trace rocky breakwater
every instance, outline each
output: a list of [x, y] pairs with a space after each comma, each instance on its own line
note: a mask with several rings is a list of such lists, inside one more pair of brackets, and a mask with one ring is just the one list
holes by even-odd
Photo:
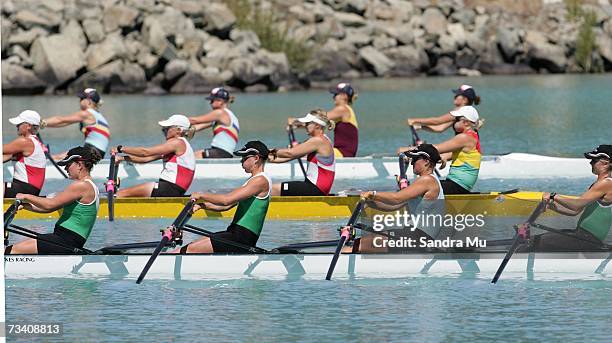
[[[610, 5], [582, 5], [595, 16], [589, 22], [593, 44], [584, 54], [579, 38], [584, 28], [582, 19], [571, 19], [571, 9], [563, 3], [540, 5], [535, 13], [510, 12], [500, 6], [470, 6], [461, 0], [415, 1], [387, 0], [363, 0], [259, 1], [239, 0], [217, 1], [174, 0], [3, 0], [1, 9], [2, 55], [2, 87], [5, 94], [28, 94], [74, 92], [85, 87], [94, 87], [107, 92], [163, 94], [168, 93], [199, 93], [221, 84], [248, 91], [288, 89], [306, 87], [338, 78], [349, 79], [374, 76], [451, 75], [476, 75], [483, 73], [579, 72], [587, 70], [612, 71], [612, 9]], [[256, 21], [265, 16], [272, 21]]]

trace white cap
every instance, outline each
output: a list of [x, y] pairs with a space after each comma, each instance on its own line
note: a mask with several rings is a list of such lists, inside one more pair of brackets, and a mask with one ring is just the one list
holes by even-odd
[[297, 120], [303, 123], [307, 123], [314, 122], [324, 127], [328, 126], [327, 125], [325, 122], [315, 116], [310, 113], [308, 113], [305, 117], [299, 118]]
[[175, 114], [175, 115], [170, 116], [167, 120], [159, 121], [158, 124], [163, 127], [167, 127], [176, 126], [181, 128], [185, 130], [189, 129], [190, 125], [190, 121], [189, 120], [186, 116], [182, 115]]
[[454, 111], [451, 111], [450, 114], [455, 117], [464, 117], [470, 121], [474, 123], [477, 123], [479, 119], [479, 115], [477, 109], [472, 106], [464, 106]]
[[14, 125], [18, 125], [22, 123], [28, 123], [36, 126], [40, 126], [41, 118], [38, 112], [31, 110], [26, 110], [22, 112], [16, 117], [8, 119], [10, 123]]

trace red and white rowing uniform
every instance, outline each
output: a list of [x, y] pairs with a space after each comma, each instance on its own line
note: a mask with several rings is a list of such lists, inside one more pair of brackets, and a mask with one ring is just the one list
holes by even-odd
[[169, 154], [163, 156], [163, 169], [160, 176], [160, 179], [173, 183], [185, 190], [189, 188], [193, 180], [195, 172], [196, 162], [195, 155], [189, 142], [183, 137], [179, 137], [178, 139], [182, 140], [186, 147], [185, 152], [181, 155], [177, 155], [173, 153]]
[[331, 155], [327, 156], [323, 156], [314, 152], [308, 154], [307, 159], [308, 164], [307, 169], [307, 179], [314, 184], [326, 195], [330, 193], [335, 176], [335, 158], [331, 141], [325, 134], [324, 136], [328, 142], [332, 151]]
[[15, 155], [14, 170], [13, 178], [33, 186], [40, 190], [43, 186], [45, 178], [46, 162], [46, 157], [44, 153], [44, 148], [41, 142], [33, 134], [28, 137], [34, 144], [34, 150], [30, 156], [24, 156], [22, 153]]

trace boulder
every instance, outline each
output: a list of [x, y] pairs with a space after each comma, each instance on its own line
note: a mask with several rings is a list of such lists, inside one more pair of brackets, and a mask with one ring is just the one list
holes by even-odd
[[175, 59], [167, 63], [164, 68], [164, 76], [167, 81], [173, 84], [177, 80], [183, 75], [185, 74], [189, 67], [188, 61]]
[[525, 39], [527, 47], [527, 53], [531, 67], [538, 70], [543, 68], [552, 73], [559, 73], [564, 71], [567, 65], [568, 60], [565, 54], [565, 49], [559, 46], [550, 44], [547, 39], [542, 33], [535, 31], [528, 31]]
[[463, 25], [459, 23], [451, 23], [453, 24], [448, 24], [447, 29], [447, 31], [449, 35], [453, 40], [458, 47], [464, 47], [466, 44], [466, 32]]
[[137, 23], [137, 19], [139, 15], [139, 11], [133, 8], [123, 5], [114, 5], [105, 9], [102, 22], [103, 22], [105, 32], [113, 32], [119, 29], [126, 28], [134, 27]]
[[386, 25], [385, 33], [391, 37], [396, 39], [400, 43], [404, 45], [410, 45], [414, 40], [414, 32], [410, 24], [405, 24], [401, 25]]
[[310, 11], [306, 10], [302, 4], [298, 5], [294, 5], [289, 8], [289, 13], [290, 15], [295, 17], [296, 18], [301, 22], [307, 24], [311, 24], [315, 23], [315, 14]]
[[155, 17], [149, 16], [144, 21], [142, 29], [143, 42], [158, 56], [163, 58], [169, 61], [176, 57], [176, 50], [172, 43], [166, 38], [166, 33], [163, 26], [161, 24]]
[[119, 76], [122, 72], [123, 62], [120, 60], [116, 60], [100, 67], [89, 71], [78, 78], [69, 85], [67, 91], [70, 93], [75, 93], [84, 89], [85, 88], [93, 88], [101, 90], [107, 89], [112, 78], [119, 78]]
[[445, 76], [449, 76], [456, 75], [458, 71], [452, 58], [447, 56], [443, 56], [438, 59], [436, 66], [428, 71], [429, 76], [430, 75]]
[[332, 38], [341, 39], [346, 36], [346, 31], [344, 27], [341, 23], [334, 18], [327, 18], [320, 23], [316, 25], [317, 33], [317, 39], [323, 39]]
[[609, 36], [599, 35], [596, 40], [597, 50], [603, 59], [607, 61], [610, 64], [612, 64], [612, 40]]
[[467, 28], [473, 25], [474, 25], [475, 18], [476, 16], [475, 12], [471, 9], [467, 8], [461, 8], [452, 13], [450, 17], [451, 19], [452, 20], [462, 24], [465, 28]]
[[359, 56], [374, 73], [378, 76], [382, 76], [386, 74], [389, 70], [395, 66], [395, 63], [391, 60], [384, 54], [371, 46], [367, 46], [360, 49], [359, 52]]
[[146, 89], [147, 83], [144, 70], [137, 64], [126, 62], [128, 63], [123, 63], [120, 74], [116, 77], [111, 78], [111, 81], [109, 85], [109, 91], [115, 93], [138, 93], [143, 91]]
[[162, 84], [164, 81], [164, 77], [163, 73], [159, 73], [152, 77], [151, 79], [147, 84], [147, 88], [142, 92], [146, 95], [164, 95], [168, 93], [162, 86]]
[[299, 41], [304, 42], [315, 39], [317, 32], [317, 28], [315, 24], [308, 24], [304, 25], [301, 25], [294, 29], [290, 33], [290, 37], [295, 40]]
[[432, 34], [441, 35], [446, 32], [447, 24], [446, 16], [437, 8], [433, 7], [428, 7], [424, 12], [422, 16], [423, 24], [424, 28], [426, 32]]
[[84, 34], [83, 30], [77, 20], [73, 19], [66, 24], [61, 26], [60, 33], [69, 37], [75, 42], [77, 43], [82, 51], [86, 50], [87, 44], [87, 39]]
[[256, 33], [250, 30], [243, 30], [235, 29], [230, 32], [230, 38], [236, 45], [238, 49], [245, 53], [254, 52], [259, 49], [261, 44], [259, 38]]
[[175, 8], [190, 17], [200, 17], [203, 12], [203, 8], [202, 4], [198, 1], [190, 0], [177, 0], [171, 5]]
[[459, 68], [470, 69], [474, 66], [477, 61], [478, 57], [473, 51], [467, 48], [466, 48], [457, 52], [455, 56], [455, 63]]
[[82, 22], [83, 24], [83, 29], [90, 43], [94, 44], [100, 42], [105, 39], [105, 34], [104, 27], [102, 24], [102, 22], [96, 19], [86, 19]]
[[514, 29], [502, 26], [498, 26], [496, 34], [496, 39], [497, 43], [506, 62], [514, 62], [515, 57], [520, 51], [521, 43], [518, 31]]
[[55, 28], [59, 26], [62, 18], [60, 14], [50, 11], [35, 11], [27, 9], [18, 11], [14, 18], [15, 22], [19, 24], [22, 27], [29, 29], [35, 26], [43, 27], [47, 29], [51, 29]]
[[258, 83], [271, 83], [269, 87], [274, 88], [288, 77], [290, 72], [288, 59], [284, 53], [273, 53], [261, 48], [255, 55], [233, 59], [229, 64], [228, 68], [234, 76], [234, 80], [241, 88]]
[[[48, 36], [48, 31], [45, 30], [39, 27], [35, 27], [30, 30], [24, 31], [13, 32], [6, 42], [10, 45], [19, 45], [26, 49], [29, 49], [31, 45], [38, 37], [43, 36]], [[5, 42], [4, 37], [3, 39], [3, 45]]]
[[216, 87], [227, 82], [233, 75], [228, 71], [220, 72], [220, 70], [214, 67], [198, 68], [193, 66], [171, 87], [170, 92], [175, 94], [196, 93], [208, 93], [212, 87]]
[[327, 49], [323, 48], [317, 55], [315, 60], [314, 58], [308, 72], [308, 79], [315, 81], [326, 81], [332, 79], [339, 78], [343, 75], [351, 70], [351, 66], [346, 59], [347, 54], [343, 51], [339, 50]]
[[361, 16], [357, 14], [351, 13], [339, 12], [335, 12], [334, 14], [334, 18], [340, 22], [343, 26], [348, 27], [361, 27], [366, 25], [366, 20]]
[[12, 26], [11, 22], [7, 19], [3, 17], [2, 17], [0, 21], [0, 25], [1, 39], [0, 37], [2, 55], [4, 55], [4, 52], [9, 45], [9, 40], [12, 34]]
[[343, 41], [356, 47], [360, 48], [371, 44], [372, 40], [372, 31], [371, 27], [365, 27], [357, 29], [355, 28], [350, 28], [346, 30], [346, 34]]
[[396, 46], [397, 46], [397, 42], [396, 39], [389, 37], [385, 35], [380, 35], [375, 37], [372, 43], [372, 46], [378, 50], [382, 50]]
[[46, 37], [40, 37], [35, 40], [31, 48], [30, 53], [33, 63], [33, 68], [37, 76], [44, 81], [53, 85], [60, 85], [77, 75], [77, 71], [85, 66], [85, 56], [77, 43], [73, 41], [67, 36], [59, 34]]
[[159, 71], [159, 57], [156, 56], [148, 52], [142, 51], [137, 55], [137, 63], [143, 68], [148, 79], [149, 79]]
[[3, 60], [1, 64], [2, 84], [2, 92], [6, 95], [34, 94], [43, 93], [46, 87], [46, 83], [37, 77], [33, 71], [14, 64], [11, 64]]
[[427, 54], [423, 49], [419, 49], [414, 46], [399, 46], [384, 51], [385, 55], [395, 62], [389, 73], [392, 76], [402, 77], [413, 76], [425, 71], [429, 68], [429, 59]]
[[123, 58], [127, 55], [127, 52], [123, 42], [122, 36], [117, 33], [106, 36], [108, 37], [101, 43], [90, 45], [86, 51], [87, 61], [87, 66], [88, 70], [92, 70], [113, 60]]
[[236, 18], [226, 5], [222, 3], [211, 3], [204, 7], [204, 17], [206, 24], [205, 29], [209, 32], [216, 34], [226, 35], [231, 29], [236, 22]]
[[32, 61], [27, 52], [24, 48], [19, 45], [14, 45], [10, 47], [9, 51], [9, 55], [12, 57], [18, 57], [20, 61], [19, 60], [19, 65], [23, 66], [21, 67], [31, 68], [33, 65]]

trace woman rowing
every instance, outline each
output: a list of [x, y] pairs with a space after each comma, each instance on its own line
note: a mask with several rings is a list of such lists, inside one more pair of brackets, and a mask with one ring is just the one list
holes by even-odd
[[[437, 215], [442, 216], [446, 215], [444, 191], [438, 178], [434, 172], [437, 163], [443, 163], [437, 149], [432, 144], [422, 144], [415, 148], [404, 153], [410, 158], [414, 173], [417, 177], [414, 182], [407, 187], [397, 192], [386, 192], [368, 191], [361, 194], [362, 198], [367, 199], [368, 207], [384, 211], [395, 211], [405, 208], [409, 203], [410, 213], [416, 217], [432, 216]], [[412, 227], [404, 227], [392, 230], [386, 230], [386, 232], [395, 231], [397, 237], [409, 237], [418, 241], [422, 238], [432, 240], [440, 237], [441, 225], [435, 225], [435, 221], [442, 218], [438, 218], [432, 221], [423, 219], [412, 223]], [[381, 248], [373, 246], [373, 235], [356, 239], [352, 252], [381, 252]]]
[[165, 139], [164, 143], [150, 147], [129, 147], [120, 145], [112, 149], [113, 153], [121, 153], [125, 155], [117, 155], [116, 162], [126, 161], [137, 163], [148, 163], [162, 158], [163, 168], [158, 182], [148, 182], [127, 188], [118, 190], [116, 197], [183, 197], [193, 181], [196, 165], [195, 155], [190, 144], [185, 137], [190, 127], [189, 119], [183, 115], [173, 115], [166, 120], [158, 122], [162, 129]]
[[[92, 88], [87, 88], [83, 91], [78, 93], [80, 110], [72, 114], [63, 116], [55, 116], [42, 121], [42, 128], [47, 127], [53, 128], [64, 127], [69, 125], [78, 123], [80, 129], [84, 135], [84, 146], [96, 149], [103, 158], [108, 148], [110, 140], [110, 131], [108, 122], [104, 116], [100, 113], [100, 108], [102, 101], [98, 92]], [[53, 156], [54, 159], [62, 159], [66, 153], [61, 153]]]
[[293, 147], [284, 149], [274, 149], [271, 151], [270, 162], [275, 163], [283, 163], [306, 156], [308, 164], [306, 172], [306, 177], [304, 181], [292, 181], [275, 184], [272, 191], [272, 195], [293, 196], [318, 196], [329, 195], [335, 178], [335, 160], [334, 149], [330, 140], [325, 134], [325, 130], [332, 130], [334, 127], [334, 122], [329, 120], [326, 114], [323, 110], [318, 109], [309, 112], [305, 117], [297, 119], [300, 123], [305, 124], [306, 131], [310, 138], [304, 142]]
[[[328, 119], [335, 122], [333, 146], [335, 156], [339, 158], [346, 157], [355, 157], [357, 153], [359, 140], [359, 133], [357, 119], [352, 106], [357, 97], [353, 88], [349, 83], [338, 83], [335, 88], [330, 91], [333, 95], [334, 104], [334, 108], [326, 113]], [[288, 125], [292, 125], [296, 126], [302, 124], [291, 116], [288, 120]]]
[[69, 150], [64, 158], [56, 163], [60, 166], [64, 166], [69, 178], [74, 181], [61, 192], [57, 193], [52, 199], [28, 194], [18, 193], [16, 198], [23, 201], [23, 208], [30, 211], [42, 213], [49, 213], [61, 209], [61, 216], [55, 224], [54, 232], [50, 234], [40, 234], [38, 239], [28, 239], [7, 247], [4, 254], [63, 254], [74, 253], [70, 248], [82, 248], [90, 235], [96, 220], [99, 206], [99, 198], [98, 189], [92, 180], [90, 172], [94, 165], [100, 161], [101, 157], [98, 151], [87, 147], [76, 147]]
[[[435, 117], [413, 118], [407, 119], [407, 124], [414, 127], [416, 129], [425, 128], [431, 131], [438, 132], [442, 132], [453, 126], [456, 118], [451, 114], [452, 110], [442, 115]], [[452, 91], [454, 94], [453, 106], [455, 107], [453, 111], [455, 111], [464, 106], [477, 106], [480, 102], [480, 97], [476, 93], [472, 86], [464, 84], [457, 89]]]
[[[456, 134], [454, 137], [446, 141], [435, 145], [444, 160], [452, 159], [448, 175], [445, 180], [441, 181], [445, 194], [467, 194], [471, 192], [477, 180], [481, 163], [482, 153], [480, 142], [480, 138], [477, 129], [479, 118], [478, 110], [471, 106], [464, 106], [455, 111], [451, 111], [450, 114], [454, 119], [453, 128]], [[401, 147], [399, 151], [410, 149], [410, 147]]]
[[40, 140], [36, 137], [40, 124], [40, 116], [36, 111], [30, 110], [25, 110], [16, 117], [8, 119], [11, 124], [16, 125], [18, 138], [6, 144], [3, 144], [3, 162], [13, 160], [13, 178], [12, 182], [4, 182], [4, 198], [14, 198], [18, 193], [39, 195], [44, 183], [46, 167], [46, 157], [44, 151], [44, 147]]
[[250, 247], [255, 247], [262, 230], [269, 204], [272, 186], [271, 180], [264, 172], [265, 163], [268, 158], [269, 151], [265, 144], [259, 141], [250, 141], [241, 149], [233, 153], [241, 158], [242, 168], [251, 176], [243, 185], [226, 194], [198, 193], [192, 193], [191, 198], [197, 201], [193, 211], [203, 209], [221, 212], [228, 210], [237, 205], [238, 206], [233, 219], [226, 231], [214, 233], [211, 238], [204, 237], [173, 251], [173, 253], [222, 253], [247, 252], [238, 246], [229, 244], [220, 240], [227, 241]]
[[190, 122], [194, 127], [195, 131], [199, 131], [211, 127], [214, 135], [211, 144], [211, 148], [195, 151], [196, 158], [231, 158], [237, 144], [240, 129], [238, 119], [235, 115], [229, 108], [229, 104], [234, 102], [234, 97], [226, 90], [222, 87], [217, 87], [212, 90], [206, 99], [210, 101], [212, 111], [199, 116], [189, 118]]
[[564, 215], [573, 216], [580, 214], [576, 230], [568, 230], [562, 233], [550, 232], [535, 236], [533, 249], [540, 251], [550, 251], [571, 250], [584, 251], [602, 249], [605, 245], [604, 241], [612, 228], [612, 145], [601, 145], [594, 150], [583, 155], [590, 160], [592, 171], [597, 177], [596, 181], [591, 185], [587, 191], [578, 197], [569, 197], [548, 193], [543, 193], [543, 200], [547, 202], [547, 208]]

